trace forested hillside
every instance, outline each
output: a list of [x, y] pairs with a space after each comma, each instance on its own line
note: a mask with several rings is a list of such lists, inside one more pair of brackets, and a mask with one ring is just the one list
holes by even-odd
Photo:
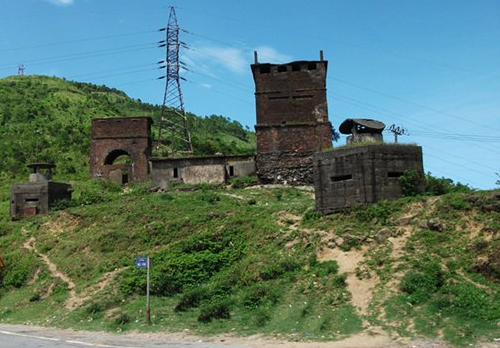
[[[59, 174], [87, 174], [90, 137], [90, 122], [93, 117], [139, 116], [149, 116], [156, 120], [159, 116], [160, 106], [147, 104], [129, 97], [123, 92], [113, 88], [85, 83], [67, 81], [59, 78], [43, 76], [14, 76], [0, 79], [0, 164], [0, 175], [15, 175], [24, 171], [26, 163], [36, 161], [52, 161], [57, 163]], [[219, 152], [226, 154], [253, 153], [255, 148], [255, 138], [253, 133], [243, 128], [241, 124], [226, 117], [213, 115], [203, 118], [192, 114], [188, 114], [195, 154], [212, 154]]]

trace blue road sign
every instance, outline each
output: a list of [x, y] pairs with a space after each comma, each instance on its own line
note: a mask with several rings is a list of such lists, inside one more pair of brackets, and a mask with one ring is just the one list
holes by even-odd
[[136, 257], [135, 264], [136, 268], [142, 269], [146, 269], [148, 268], [148, 264], [147, 257]]

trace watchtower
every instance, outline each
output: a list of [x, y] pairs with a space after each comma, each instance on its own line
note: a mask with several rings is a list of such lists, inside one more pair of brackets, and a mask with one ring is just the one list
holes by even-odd
[[255, 62], [251, 67], [255, 83], [256, 113], [257, 122], [256, 126], [257, 146], [256, 167], [259, 180], [264, 183], [283, 182], [294, 184], [312, 183], [312, 162], [313, 154], [319, 150], [331, 147], [332, 137], [332, 129], [328, 117], [326, 93], [326, 82], [327, 64], [321, 52], [319, 61], [296, 61], [284, 64], [259, 63], [255, 52]]
[[130, 181], [135, 182], [141, 182], [147, 180], [149, 171], [149, 166], [148, 159], [151, 155], [152, 144], [151, 133], [152, 118], [148, 117], [125, 117], [123, 118], [97, 118], [92, 120], [90, 165], [91, 176], [95, 178], [101, 177], [110, 179], [124, 184]]

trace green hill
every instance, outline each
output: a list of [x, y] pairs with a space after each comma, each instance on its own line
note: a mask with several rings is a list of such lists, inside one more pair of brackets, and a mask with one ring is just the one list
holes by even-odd
[[[205, 334], [234, 331], [244, 335], [262, 333], [295, 339], [316, 340], [338, 339], [365, 331], [399, 337], [438, 337], [454, 344], [489, 341], [497, 337], [500, 318], [500, 243], [500, 192], [451, 193], [441, 196], [420, 196], [382, 203], [325, 216], [314, 212], [312, 192], [296, 188], [218, 188], [201, 187], [153, 195], [145, 186], [130, 186], [125, 190], [104, 181], [75, 182], [75, 201], [48, 215], [14, 223], [6, 221], [7, 200], [1, 205], [2, 217], [0, 251], [9, 267], [2, 271], [4, 285], [0, 290], [0, 321], [102, 330], [191, 330]], [[152, 256], [152, 329], [144, 324], [145, 289], [145, 271], [134, 269], [134, 256], [148, 254]]]
[[[314, 194], [309, 190], [299, 188], [244, 186], [252, 180], [236, 179], [231, 187], [181, 186], [167, 193], [151, 193], [147, 184], [131, 184], [124, 188], [107, 181], [89, 179], [87, 173], [90, 118], [98, 116], [132, 116], [157, 114], [159, 108], [129, 98], [122, 92], [105, 87], [66, 81], [47, 77], [29, 76], [0, 79], [0, 254], [8, 267], [0, 271], [0, 322], [48, 325], [96, 330], [181, 331], [187, 329], [204, 334], [227, 332], [244, 335], [260, 333], [296, 340], [336, 340], [361, 333], [382, 334], [396, 339], [402, 337], [430, 337], [460, 345], [475, 342], [490, 342], [499, 336], [500, 312], [500, 191], [477, 192], [449, 180], [427, 177], [429, 194], [350, 209], [336, 214], [322, 215], [314, 211]], [[50, 214], [14, 222], [9, 220], [9, 185], [15, 175], [23, 173], [26, 163], [34, 160], [51, 160], [59, 164], [59, 178], [74, 185], [73, 201], [60, 203]], [[231, 153], [254, 151], [254, 135], [221, 115], [202, 118], [189, 114], [195, 148], [202, 153], [224, 152]], [[145, 325], [145, 272], [134, 268], [134, 257], [148, 254], [152, 259], [152, 328]]]
[[[24, 172], [26, 163], [36, 161], [54, 161], [58, 166], [58, 172], [62, 174], [84, 173], [83, 178], [88, 172], [88, 156], [90, 140], [90, 120], [95, 117], [134, 116], [150, 116], [155, 120], [159, 117], [160, 107], [129, 98], [125, 93], [116, 89], [85, 83], [73, 82], [53, 77], [41, 76], [14, 76], [0, 79], [0, 159], [0, 175], [14, 175]], [[255, 151], [255, 137], [253, 133], [246, 130], [237, 122], [221, 116], [199, 117], [188, 113], [188, 121], [190, 126], [195, 154], [213, 154], [218, 151], [227, 154], [251, 153]]]

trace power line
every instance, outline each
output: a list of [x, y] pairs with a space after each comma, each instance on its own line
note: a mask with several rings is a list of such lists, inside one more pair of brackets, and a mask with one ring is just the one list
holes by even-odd
[[307, 34], [302, 31], [293, 31], [287, 28], [268, 26], [260, 22], [258, 23], [254, 21], [245, 21], [240, 19], [227, 16], [223, 16], [218, 13], [213, 13], [205, 9], [203, 11], [192, 8], [183, 7], [178, 7], [179, 9], [200, 13], [204, 16], [212, 16], [216, 18], [224, 18], [236, 22], [240, 25], [244, 24], [254, 28], [256, 25], [260, 27], [288, 33], [293, 35], [293, 37], [301, 36], [310, 39], [315, 39], [332, 44], [355, 48], [370, 52], [376, 52], [395, 57], [408, 59], [446, 68], [461, 71], [470, 74], [477, 74], [497, 79], [499, 78], [499, 76], [486, 73], [467, 68], [459, 67], [444, 63], [403, 54], [397, 52], [393, 52], [351, 43], [342, 42], [337, 40], [333, 40], [331, 36], [327, 37], [319, 35], [313, 35]]
[[[109, 49], [78, 53], [69, 55], [58, 56], [45, 58], [36, 59], [29, 61], [25, 62], [32, 66], [35, 65], [39, 65], [70, 60], [77, 60], [81, 59], [97, 57], [122, 53], [142, 50], [155, 48], [155, 44], [151, 43], [143, 44], [125, 46]], [[0, 70], [12, 69], [11, 68], [16, 65], [12, 64], [0, 66]]]
[[143, 34], [156, 32], [156, 30], [149, 30], [147, 31], [143, 31], [121, 34], [111, 35], [95, 37], [85, 38], [66, 41], [50, 43], [33, 45], [29, 46], [16, 47], [7, 49], [0, 50], [0, 52], [8, 52], [22, 50], [37, 48], [48, 47], [60, 46], [70, 44], [86, 42], [103, 40], [115, 38], [131, 36]]
[[466, 122], [477, 125], [489, 128], [500, 132], [500, 129], [495, 128], [490, 125], [487, 125], [472, 121], [466, 118], [449, 113], [418, 103], [411, 101], [392, 95], [370, 88], [363, 86], [337, 78], [331, 77], [333, 80], [352, 86], [372, 92], [386, 97], [390, 98], [412, 105], [434, 112]]

